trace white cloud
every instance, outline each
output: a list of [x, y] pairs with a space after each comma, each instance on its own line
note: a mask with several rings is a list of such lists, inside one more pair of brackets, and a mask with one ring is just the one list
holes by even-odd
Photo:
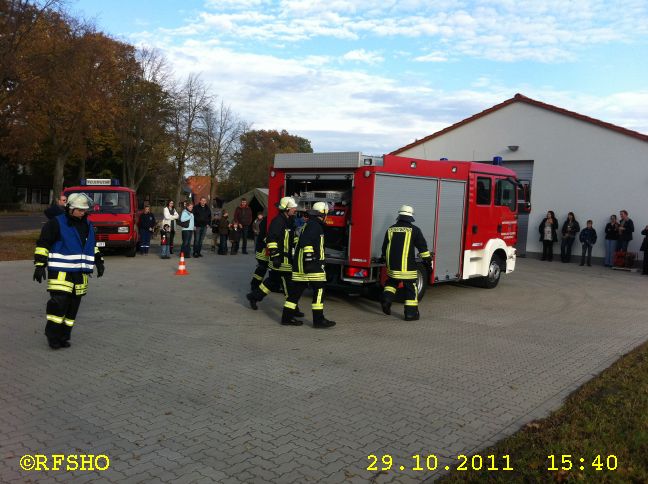
[[448, 61], [448, 57], [445, 53], [438, 51], [434, 51], [422, 56], [415, 57], [414, 60], [418, 62], [444, 62]]
[[363, 49], [357, 49], [348, 52], [342, 56], [342, 60], [362, 62], [370, 64], [376, 64], [381, 62], [385, 59], [381, 55], [375, 52], [370, 52]]

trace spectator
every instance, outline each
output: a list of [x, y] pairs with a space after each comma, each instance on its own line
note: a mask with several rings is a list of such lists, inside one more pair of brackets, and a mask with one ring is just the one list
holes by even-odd
[[187, 258], [191, 258], [191, 250], [192, 236], [194, 232], [194, 216], [192, 212], [193, 208], [193, 203], [189, 201], [185, 203], [185, 207], [180, 218], [180, 224], [182, 227], [182, 244], [181, 251], [185, 256]]
[[571, 260], [571, 253], [576, 234], [580, 232], [580, 227], [578, 221], [576, 220], [573, 212], [569, 212], [567, 218], [562, 227], [561, 256], [562, 263], [569, 263]]
[[238, 253], [240, 241], [242, 236], [243, 226], [235, 219], [233, 223], [229, 226], [229, 237], [231, 245], [230, 255], [235, 255]]
[[544, 218], [539, 227], [540, 236], [540, 240], [543, 244], [543, 251], [541, 260], [553, 261], [553, 245], [557, 240], [557, 231], [558, 223], [553, 211], [549, 210], [546, 217]]
[[227, 255], [227, 245], [229, 230], [229, 220], [227, 211], [223, 211], [218, 223], [219, 245], [218, 255]]
[[194, 257], [201, 257], [202, 244], [207, 230], [207, 226], [210, 224], [211, 218], [211, 210], [207, 203], [206, 197], [201, 197], [199, 204], [195, 206], [193, 212], [194, 216], [195, 230], [193, 253]]
[[170, 228], [169, 224], [165, 224], [160, 232], [160, 237], [161, 253], [160, 255], [161, 259], [170, 259], [169, 252], [169, 246]]
[[247, 200], [242, 197], [239, 207], [236, 208], [233, 218], [242, 226], [241, 232], [242, 242], [242, 253], [247, 255], [247, 240], [249, 232], [249, 228], [253, 221], [253, 216], [252, 212], [250, 208], [247, 204]]
[[579, 236], [579, 239], [582, 244], [582, 255], [581, 259], [580, 266], [584, 266], [586, 255], [587, 253], [587, 266], [591, 266], [591, 255], [593, 246], [597, 240], [597, 234], [593, 226], [593, 221], [588, 219], [586, 228], [582, 230]]
[[174, 207], [174, 201], [169, 200], [163, 212], [163, 225], [167, 224], [170, 226], [169, 237], [169, 253], [173, 254], [176, 221], [179, 217], [178, 213]]
[[618, 237], [618, 224], [616, 215], [611, 215], [610, 220], [605, 227], [605, 254], [604, 267], [613, 267], [613, 259], [616, 248]]
[[257, 241], [260, 231], [260, 226], [263, 220], [263, 212], [258, 212], [257, 216], [252, 225], [252, 230], [254, 235], [254, 239], [255, 247], [257, 246]]
[[150, 212], [150, 206], [146, 205], [143, 212], [140, 216], [138, 223], [140, 242], [140, 251], [142, 255], [148, 255], [151, 237], [156, 223], [154, 215]]
[[648, 224], [641, 233], [645, 237], [639, 250], [643, 251], [643, 264], [642, 275], [648, 275]]
[[219, 238], [218, 230], [219, 218], [215, 215], [214, 215], [211, 221], [210, 227], [211, 229], [212, 237], [211, 235], [212, 242], [211, 251], [215, 253], [218, 242], [218, 236]]
[[620, 219], [618, 230], [619, 234], [617, 244], [617, 250], [620, 251], [626, 252], [628, 247], [629, 242], [633, 239], [634, 226], [633, 221], [629, 218], [627, 210], [620, 210]]
[[65, 206], [67, 202], [67, 198], [65, 194], [61, 194], [58, 199], [54, 202], [52, 202], [51, 206], [47, 208], [44, 212], [45, 216], [49, 219], [52, 219], [56, 217], [65, 213]]

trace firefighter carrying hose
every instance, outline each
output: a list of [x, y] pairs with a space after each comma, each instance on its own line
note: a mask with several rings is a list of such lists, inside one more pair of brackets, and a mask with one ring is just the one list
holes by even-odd
[[[294, 244], [294, 215], [298, 206], [293, 197], [283, 197], [277, 205], [280, 213], [272, 220], [267, 230], [266, 241], [266, 248], [270, 263], [270, 272], [267, 278], [255, 287], [246, 296], [252, 309], [258, 310], [257, 303], [262, 301], [270, 292], [283, 289], [285, 298], [287, 298], [291, 287], [292, 255]], [[255, 279], [257, 273], [255, 270]]]
[[328, 328], [334, 326], [336, 323], [325, 318], [323, 298], [324, 294], [324, 287], [326, 283], [324, 240], [324, 221], [329, 208], [325, 202], [315, 202], [309, 213], [309, 219], [303, 228], [297, 241], [292, 274], [292, 287], [284, 306], [282, 317], [282, 324], [289, 325], [302, 325], [302, 321], [296, 319], [298, 301], [306, 287], [310, 285], [313, 292], [312, 302], [313, 328]]
[[82, 297], [87, 292], [88, 278], [96, 265], [98, 278], [103, 276], [104, 264], [102, 256], [95, 245], [95, 237], [94, 228], [87, 218], [87, 214], [91, 201], [84, 193], [73, 193], [68, 197], [65, 213], [50, 220], [43, 226], [35, 251], [35, 269], [33, 279], [40, 283], [45, 277], [47, 267], [47, 289], [51, 295], [46, 307], [46, 321], [45, 334], [52, 349], [66, 348], [70, 346], [69, 340]]
[[397, 222], [387, 230], [382, 247], [382, 256], [386, 262], [388, 277], [383, 291], [381, 303], [383, 312], [387, 315], [391, 315], [391, 305], [399, 283], [403, 283], [405, 294], [404, 319], [410, 321], [419, 319], [417, 291], [417, 275], [415, 255], [415, 247], [418, 251], [420, 256], [431, 271], [432, 267], [432, 259], [424, 237], [419, 227], [413, 224], [414, 209], [410, 206], [402, 205], [398, 213]]

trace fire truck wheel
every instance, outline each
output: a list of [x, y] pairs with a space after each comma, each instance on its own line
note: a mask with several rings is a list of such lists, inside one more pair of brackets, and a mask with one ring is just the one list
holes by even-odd
[[429, 274], [426, 266], [421, 263], [417, 263], [417, 278], [416, 282], [418, 295], [417, 297], [420, 302], [423, 298], [427, 288], [429, 284]]
[[494, 288], [498, 285], [502, 272], [505, 268], [504, 262], [501, 257], [497, 255], [493, 255], [489, 265], [488, 275], [480, 279], [481, 286], [485, 288], [490, 289]]
[[137, 251], [137, 247], [135, 244], [134, 246], [128, 249], [127, 248], [126, 255], [128, 257], [135, 257]]

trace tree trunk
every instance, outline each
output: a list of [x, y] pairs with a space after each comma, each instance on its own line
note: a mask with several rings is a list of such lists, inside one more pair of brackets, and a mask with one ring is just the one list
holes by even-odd
[[68, 157], [62, 154], [57, 154], [55, 162], [54, 172], [53, 177], [53, 196], [57, 200], [63, 189], [64, 175], [64, 168]]

